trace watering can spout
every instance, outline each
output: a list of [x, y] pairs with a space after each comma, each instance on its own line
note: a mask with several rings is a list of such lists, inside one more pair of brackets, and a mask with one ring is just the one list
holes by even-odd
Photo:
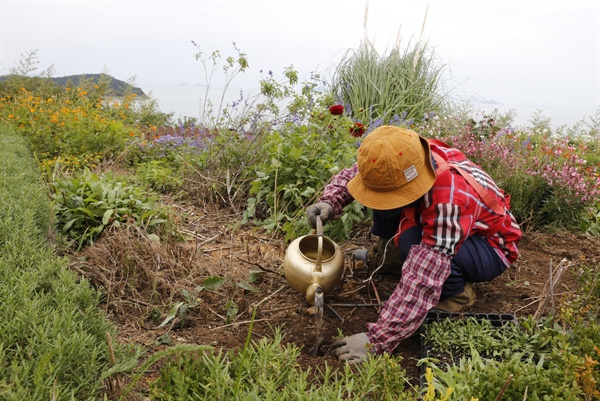
[[312, 283], [306, 290], [306, 295], [305, 295], [307, 303], [314, 305], [317, 303], [315, 302], [319, 296], [322, 296], [323, 292], [322, 288], [316, 283]]

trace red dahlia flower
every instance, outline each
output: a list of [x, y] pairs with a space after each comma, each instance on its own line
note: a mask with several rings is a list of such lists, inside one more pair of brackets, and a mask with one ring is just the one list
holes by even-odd
[[338, 104], [330, 107], [329, 110], [332, 115], [339, 115], [343, 114], [344, 110], [344, 109], [343, 105]]
[[357, 137], [362, 137], [366, 131], [366, 130], [363, 124], [359, 122], [354, 122], [354, 125], [350, 128], [350, 132], [352, 136]]

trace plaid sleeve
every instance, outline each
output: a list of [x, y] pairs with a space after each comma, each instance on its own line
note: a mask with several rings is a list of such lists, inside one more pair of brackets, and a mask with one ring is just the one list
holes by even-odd
[[392, 352], [402, 340], [410, 336], [419, 328], [426, 316], [427, 312], [437, 304], [441, 295], [442, 285], [450, 273], [450, 261], [451, 257], [430, 247], [421, 244], [411, 247], [409, 254], [403, 268], [401, 280], [384, 306], [377, 322], [367, 324], [367, 334], [375, 353]]
[[454, 255], [462, 243], [470, 234], [471, 228], [474, 223], [474, 218], [472, 214], [467, 212], [465, 208], [457, 205], [446, 203], [440, 203], [424, 209], [421, 216], [423, 227], [423, 232], [422, 243], [428, 245], [437, 250], [448, 255]]
[[347, 184], [358, 172], [358, 167], [356, 162], [352, 167], [342, 170], [332, 178], [331, 182], [325, 186], [324, 191], [318, 202], [324, 202], [329, 204], [333, 207], [334, 213], [334, 218], [340, 217], [343, 208], [354, 200], [347, 188]]

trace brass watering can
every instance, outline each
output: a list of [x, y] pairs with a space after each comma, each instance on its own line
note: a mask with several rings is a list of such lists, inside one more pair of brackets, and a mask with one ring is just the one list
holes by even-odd
[[307, 303], [314, 305], [316, 292], [319, 287], [325, 293], [331, 291], [340, 283], [343, 272], [344, 262], [344, 257], [343, 253], [337, 244], [323, 235], [322, 222], [320, 216], [316, 216], [316, 234], [306, 235], [298, 238], [289, 245], [285, 254], [283, 266], [285, 278], [292, 288], [305, 295]]

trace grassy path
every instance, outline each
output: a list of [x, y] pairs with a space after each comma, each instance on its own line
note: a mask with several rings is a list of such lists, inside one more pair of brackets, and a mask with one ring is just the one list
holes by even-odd
[[67, 269], [67, 260], [56, 256], [48, 239], [52, 219], [51, 206], [40, 177], [35, 161], [24, 140], [8, 126], [0, 124], [0, 314], [4, 321], [0, 328], [0, 400], [89, 400], [101, 398], [103, 390], [103, 376], [109, 369], [109, 351], [106, 341], [106, 334], [114, 329], [98, 307], [100, 294], [84, 281]]

